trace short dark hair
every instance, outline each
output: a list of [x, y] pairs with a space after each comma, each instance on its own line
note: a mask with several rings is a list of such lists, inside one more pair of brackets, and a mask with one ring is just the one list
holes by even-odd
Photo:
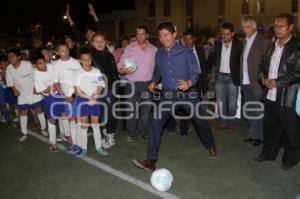
[[0, 62], [8, 62], [8, 60], [7, 55], [1, 55], [0, 58]]
[[58, 48], [62, 46], [66, 46], [68, 49], [68, 46], [65, 40], [61, 40], [57, 42], [56, 45], [56, 50], [58, 50]]
[[7, 54], [13, 53], [14, 54], [18, 56], [21, 56], [22, 54], [20, 49], [15, 47], [11, 47], [13, 48], [8, 49]]
[[175, 26], [174, 26], [172, 22], [171, 22], [165, 21], [167, 22], [163, 22], [159, 24], [157, 30], [159, 31], [164, 29], [172, 33], [176, 32]]
[[294, 18], [291, 14], [287, 13], [282, 13], [276, 16], [276, 19], [280, 18], [285, 19], [286, 19], [286, 20], [288, 24], [289, 25], [293, 25], [294, 23]]
[[245, 16], [243, 19], [243, 21], [247, 22], [250, 21], [257, 23], [257, 19], [253, 16]]
[[38, 46], [37, 51], [42, 52], [44, 50], [49, 50], [47, 51], [51, 50], [46, 46], [43, 45], [39, 47]]
[[76, 38], [74, 36], [70, 35], [65, 35], [65, 39], [70, 39], [74, 42], [76, 42]]
[[98, 31], [94, 33], [92, 37], [92, 39], [93, 41], [95, 37], [100, 36], [104, 38], [104, 40], [106, 40], [106, 36], [105, 32], [101, 31]]
[[123, 35], [120, 40], [122, 41], [127, 40], [125, 41], [130, 41], [130, 37], [127, 35]]
[[195, 35], [193, 30], [192, 29], [188, 29], [183, 32], [183, 36], [185, 36], [190, 35], [194, 37]]
[[82, 54], [87, 54], [91, 55], [91, 50], [87, 48], [81, 48], [79, 51], [79, 56], [84, 55]]
[[223, 23], [221, 27], [222, 29], [231, 30], [229, 31], [234, 32], [234, 25], [233, 25], [230, 23], [226, 23], [228, 22], [224, 23]]
[[30, 61], [34, 64], [36, 64], [36, 62], [40, 59], [44, 59], [45, 61], [45, 56], [39, 51], [35, 51], [31, 53], [30, 57]]
[[138, 25], [137, 29], [144, 29], [147, 35], [148, 33], [148, 27], [142, 24], [140, 25]]

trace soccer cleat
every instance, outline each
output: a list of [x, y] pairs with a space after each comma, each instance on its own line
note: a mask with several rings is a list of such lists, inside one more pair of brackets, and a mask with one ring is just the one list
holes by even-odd
[[80, 158], [83, 158], [87, 156], [87, 150], [83, 149], [80, 154], [78, 154], [79, 159]]
[[72, 145], [69, 146], [66, 150], [66, 151], [68, 154], [72, 154], [74, 149], [75, 149], [76, 146], [72, 144]]
[[67, 142], [71, 144], [72, 144], [72, 140], [71, 136], [63, 136], [62, 139]]
[[114, 138], [115, 134], [113, 132], [112, 134], [108, 134], [107, 139], [107, 143], [111, 146], [115, 145], [115, 136]]
[[27, 135], [23, 135], [19, 140], [21, 142], [23, 142], [27, 140]]
[[75, 146], [75, 147], [72, 152], [71, 154], [74, 155], [79, 155], [81, 152], [82, 151], [81, 147], [80, 147], [76, 145]]
[[108, 152], [101, 147], [100, 148], [96, 150], [97, 154], [104, 156], [107, 156], [108, 154]]
[[128, 142], [133, 142], [137, 140], [133, 137], [135, 136], [132, 136], [128, 135], [126, 139]]
[[15, 123], [19, 122], [19, 118], [17, 117], [13, 119], [12, 122], [16, 122]]
[[49, 147], [49, 151], [52, 152], [58, 152], [58, 149], [56, 145], [52, 145]]
[[43, 129], [42, 131], [41, 129], [41, 134], [46, 137], [47, 135], [48, 137], [48, 132], [47, 131]]
[[102, 147], [105, 149], [107, 149], [111, 147], [111, 146], [106, 139], [102, 139], [101, 142]]

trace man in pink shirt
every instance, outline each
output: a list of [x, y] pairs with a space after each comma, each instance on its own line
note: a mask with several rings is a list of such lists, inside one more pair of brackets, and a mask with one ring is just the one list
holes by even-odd
[[[143, 25], [139, 25], [136, 30], [136, 36], [137, 40], [126, 47], [122, 56], [117, 66], [120, 74], [125, 76], [128, 81], [132, 82], [134, 86], [128, 84], [125, 89], [125, 94], [127, 95], [132, 94], [133, 96], [125, 100], [132, 104], [134, 108], [134, 113], [128, 113], [133, 115], [133, 117], [127, 120], [126, 127], [129, 134], [127, 140], [130, 141], [134, 141], [136, 136], [140, 133], [144, 133], [144, 138], [145, 138], [149, 123], [151, 107], [150, 105], [144, 105], [140, 107], [140, 110], [136, 111], [136, 103], [142, 103], [151, 101], [151, 95], [148, 90], [148, 85], [152, 77], [154, 71], [155, 61], [155, 56], [157, 49], [154, 45], [150, 44], [148, 40], [148, 28]], [[133, 71], [133, 70], [124, 67], [126, 59], [132, 59], [136, 61], [137, 65], [137, 69]], [[134, 114], [139, 112], [139, 115]]]

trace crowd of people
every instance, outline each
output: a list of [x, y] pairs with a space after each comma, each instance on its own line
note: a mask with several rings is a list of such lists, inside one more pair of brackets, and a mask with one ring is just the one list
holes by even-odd
[[[85, 35], [79, 31], [70, 14], [70, 7], [67, 5], [66, 16], [74, 34], [65, 36], [63, 40], [55, 42], [55, 51], [44, 44], [38, 45], [25, 54], [16, 46], [9, 47], [0, 58], [1, 76], [0, 99], [1, 114], [5, 123], [19, 122], [22, 136], [19, 140], [23, 143], [28, 137], [28, 116], [30, 112], [37, 124], [38, 121], [42, 135], [50, 137], [50, 152], [58, 152], [56, 142], [62, 139], [68, 143], [66, 152], [84, 158], [87, 154], [87, 134], [89, 126], [93, 132], [96, 152], [103, 156], [108, 155], [108, 149], [115, 144], [115, 137], [118, 121], [124, 122], [124, 129], [128, 132], [127, 141], [132, 142], [141, 137], [148, 140], [146, 160], [133, 160], [135, 166], [151, 171], [155, 170], [162, 133], [167, 128], [174, 129], [177, 123], [182, 136], [186, 135], [192, 123], [198, 136], [211, 157], [215, 158], [219, 155], [212, 131], [226, 131], [234, 133], [238, 124], [237, 115], [240, 110], [239, 94], [242, 94], [242, 117], [248, 121], [248, 136], [242, 141], [255, 147], [262, 146], [262, 153], [253, 161], [260, 162], [276, 159], [280, 148], [284, 148], [282, 159], [282, 170], [291, 170], [300, 160], [300, 122], [299, 118], [300, 55], [300, 40], [293, 33], [295, 28], [292, 15], [284, 13], [277, 16], [274, 23], [274, 36], [271, 40], [258, 31], [258, 26], [255, 18], [250, 16], [244, 18], [242, 24], [244, 37], [237, 37], [234, 26], [230, 23], [221, 24], [219, 37], [209, 38], [201, 45], [196, 44], [197, 39], [192, 29], [188, 29], [178, 36], [174, 25], [170, 22], [162, 22], [157, 29], [161, 47], [157, 47], [148, 41], [148, 27], [140, 24], [136, 29], [136, 34], [132, 36], [123, 36], [120, 40], [120, 47], [115, 49], [109, 45], [105, 32], [100, 25], [98, 17], [92, 4], [88, 4], [89, 12], [96, 22], [98, 30], [86, 29]], [[214, 111], [218, 112], [217, 124], [212, 127], [206, 116], [208, 114], [199, 101], [216, 101]], [[216, 97], [207, 97], [212, 86]], [[57, 137], [56, 126], [58, 124], [60, 136]]]

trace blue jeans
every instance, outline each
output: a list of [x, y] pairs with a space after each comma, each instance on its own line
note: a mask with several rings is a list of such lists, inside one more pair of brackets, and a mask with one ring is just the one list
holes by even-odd
[[238, 86], [234, 85], [232, 79], [231, 74], [229, 74], [219, 73], [216, 83], [215, 89], [217, 102], [218, 104], [220, 116], [220, 121], [221, 125], [227, 126], [228, 125], [233, 125], [235, 120], [234, 118], [236, 114], [237, 108], [238, 90]]
[[[249, 132], [248, 137], [255, 139], [258, 139], [263, 140], [263, 118], [259, 119], [250, 119], [246, 118], [248, 122], [249, 126]], [[256, 96], [249, 85], [243, 85], [242, 88], [244, 103], [251, 102], [257, 103], [261, 103], [259, 96]], [[257, 117], [264, 113], [261, 111], [245, 111], [246, 115], [253, 117]], [[252, 104], [248, 106], [248, 108], [253, 109], [258, 109], [262, 106], [260, 106], [256, 104]]]
[[[202, 110], [200, 105], [198, 110], [196, 110], [196, 104], [200, 101], [199, 94], [195, 97], [191, 97], [188, 92], [182, 95], [178, 96], [176, 91], [172, 93], [174, 95], [166, 97], [165, 93], [163, 92], [160, 99], [158, 103], [157, 113], [161, 114], [159, 118], [154, 114], [155, 118], [151, 121], [147, 150], [147, 159], [156, 161], [157, 159], [160, 144], [161, 140], [162, 132], [164, 126], [172, 114], [172, 108], [174, 108], [174, 113], [178, 108], [182, 108], [187, 114], [192, 115], [192, 121], [195, 127], [197, 135], [204, 144], [205, 148], [209, 149], [215, 146], [215, 142], [209, 123], [204, 119], [196, 116], [195, 112], [198, 111], [198, 115], [203, 116]], [[174, 103], [178, 103], [182, 103], [172, 107]], [[163, 104], [161, 108], [159, 108], [160, 104]], [[189, 105], [186, 104], [189, 103]]]

